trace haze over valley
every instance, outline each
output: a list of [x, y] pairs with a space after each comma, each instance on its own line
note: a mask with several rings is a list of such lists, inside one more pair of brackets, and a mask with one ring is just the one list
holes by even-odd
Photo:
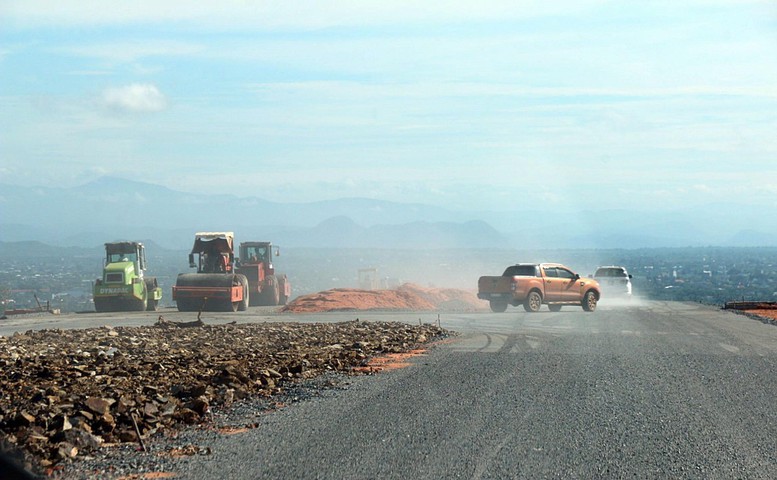
[[592, 249], [706, 246], [777, 246], [777, 217], [742, 205], [706, 205], [648, 212], [630, 209], [598, 209], [598, 201], [589, 201], [563, 209], [524, 208], [520, 190], [508, 201], [495, 200], [493, 210], [468, 210], [441, 205], [396, 202], [363, 198], [347, 198], [305, 203], [267, 201], [258, 195], [220, 195], [185, 193], [159, 185], [110, 177], [104, 177], [79, 187], [63, 188], [0, 184], [0, 242], [39, 241], [53, 245], [90, 247], [118, 239], [152, 239], [160, 246], [171, 249], [187, 248], [195, 231], [234, 231], [238, 240], [261, 239], [290, 247], [433, 249], [437, 248]]
[[357, 284], [356, 271], [376, 267], [386, 285], [404, 281], [472, 289], [479, 274], [499, 274], [507, 263], [558, 260], [587, 275], [601, 263], [623, 263], [653, 298], [718, 302], [732, 296], [774, 296], [772, 251], [777, 245], [777, 136], [777, 58], [774, 54], [775, 10], [768, 2], [658, 3], [620, 5], [602, 1], [437, 3], [334, 1], [325, 4], [225, 1], [217, 5], [138, 0], [118, 9], [108, 3], [13, 1], [0, 10], [0, 106], [0, 247], [4, 288], [56, 295], [86, 290], [101, 268], [104, 242], [139, 239], [148, 246], [150, 272], [159, 276], [167, 291], [176, 274], [188, 271], [187, 254], [197, 231], [234, 231], [236, 241], [271, 241], [284, 251], [277, 265], [292, 277], [296, 293]]

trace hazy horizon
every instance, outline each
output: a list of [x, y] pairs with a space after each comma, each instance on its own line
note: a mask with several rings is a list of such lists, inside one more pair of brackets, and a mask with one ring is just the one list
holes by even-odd
[[769, 1], [659, 2], [621, 4], [596, 0], [552, 2], [374, 2], [224, 1], [217, 4], [145, 0], [118, 4], [91, 0], [55, 2], [10, 0], [0, 6], [1, 140], [0, 145], [0, 184], [75, 187], [106, 175], [162, 185], [179, 191], [258, 196], [272, 201], [299, 202], [356, 197], [482, 210], [519, 200], [524, 207], [571, 211], [590, 208], [662, 211], [716, 204], [768, 213], [777, 205], [777, 84], [777, 7]]

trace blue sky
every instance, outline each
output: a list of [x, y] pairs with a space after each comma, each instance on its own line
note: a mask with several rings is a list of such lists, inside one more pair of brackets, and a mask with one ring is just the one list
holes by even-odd
[[772, 1], [484, 1], [228, 1], [210, 2], [155, 1], [0, 1], [0, 183], [73, 187], [106, 175], [161, 184], [177, 190], [257, 196], [271, 200], [301, 202], [344, 197], [363, 197], [481, 209], [520, 201], [520, 206], [567, 210], [594, 208], [672, 209], [710, 204], [758, 205], [766, 213], [777, 207], [777, 4]]

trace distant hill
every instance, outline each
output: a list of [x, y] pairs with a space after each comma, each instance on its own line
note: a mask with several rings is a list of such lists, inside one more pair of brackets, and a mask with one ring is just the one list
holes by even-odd
[[161, 186], [111, 177], [105, 177], [76, 188], [31, 188], [0, 184], [0, 204], [4, 211], [2, 223], [24, 225], [57, 224], [78, 225], [81, 231], [100, 225], [129, 225], [149, 227], [180, 228], [195, 225], [221, 225], [223, 229], [235, 225], [279, 225], [312, 226], [328, 218], [346, 216], [363, 225], [431, 220], [440, 221], [457, 221], [457, 213], [433, 206], [417, 204], [404, 204], [368, 199], [344, 199], [305, 203], [278, 203], [251, 196], [193, 194], [175, 191]]
[[195, 231], [235, 231], [238, 240], [267, 240], [290, 246], [311, 247], [432, 248], [627, 248], [719, 245], [724, 246], [777, 246], [777, 218], [758, 216], [756, 211], [729, 205], [707, 205], [667, 212], [592, 209], [591, 198], [582, 205], [568, 205], [565, 210], [523, 210], [520, 195], [506, 203], [495, 204], [493, 211], [463, 211], [416, 203], [411, 204], [362, 198], [349, 198], [306, 203], [279, 203], [252, 196], [195, 194], [176, 191], [163, 186], [111, 177], [105, 177], [78, 187], [67, 188], [22, 187], [0, 183], [0, 242], [39, 241], [54, 245], [94, 246], [115, 239], [153, 239], [160, 247], [179, 250], [189, 248]]
[[86, 255], [101, 255], [102, 248], [70, 247], [64, 247], [51, 245], [38, 241], [20, 241], [16, 242], [0, 242], [0, 258], [35, 258], [74, 257]]
[[[59, 257], [67, 258], [85, 256], [93, 256], [102, 257], [104, 254], [104, 243], [109, 242], [126, 240], [128, 239], [112, 238], [98, 245], [79, 247], [53, 245], [38, 241], [22, 241], [6, 242], [0, 241], [0, 258], [23, 258], [28, 257], [32, 258]], [[137, 240], [144, 244], [147, 255], [170, 252], [170, 250], [161, 247], [152, 240]]]
[[453, 248], [503, 248], [509, 245], [508, 240], [500, 233], [484, 222], [476, 221], [462, 223], [442, 222], [415, 222], [397, 225], [376, 225], [365, 227], [359, 225], [349, 218], [340, 216], [329, 219], [310, 229], [295, 232], [291, 235], [287, 236], [279, 232], [275, 237], [286, 245], [298, 247], [312, 246], [332, 248], [345, 247], [357, 248], [370, 247], [413, 249]]
[[750, 229], [735, 232], [729, 239], [726, 245], [746, 247], [753, 247], [777, 245], [777, 232], [765, 233]]
[[440, 247], [503, 246], [506, 240], [495, 230], [483, 222], [460, 222], [461, 215], [438, 207], [418, 204], [404, 204], [368, 199], [345, 199], [306, 203], [275, 203], [255, 197], [241, 197], [230, 195], [197, 195], [175, 191], [162, 186], [110, 177], [106, 177], [76, 188], [29, 188], [0, 184], [0, 206], [3, 212], [0, 228], [0, 242], [40, 240], [59, 245], [99, 245], [113, 239], [153, 238], [159, 245], [172, 249], [188, 248], [196, 231], [235, 231], [238, 240], [268, 240], [293, 246], [345, 246], [390, 247], [414, 245], [432, 245], [435, 238]]

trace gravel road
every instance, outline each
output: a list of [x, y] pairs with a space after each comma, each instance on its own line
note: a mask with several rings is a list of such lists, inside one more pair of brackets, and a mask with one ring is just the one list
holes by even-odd
[[[691, 303], [635, 302], [625, 306], [603, 304], [592, 314], [576, 309], [531, 314], [512, 309], [502, 314], [442, 314], [441, 327], [459, 331], [463, 335], [411, 360], [411, 366], [366, 377], [335, 377], [318, 380], [320, 385], [290, 393], [283, 408], [260, 414], [250, 406], [216, 421], [253, 426], [238, 433], [225, 434], [213, 429], [187, 431], [178, 437], [156, 441], [147, 454], [126, 450], [114, 453], [108, 470], [102, 458], [81, 465], [79, 474], [104, 478], [109, 471], [126, 476], [126, 469], [173, 473], [179, 478], [332, 478], [777, 478], [777, 457], [773, 443], [777, 437], [777, 414], [772, 404], [777, 388], [773, 373], [777, 356], [777, 327], [742, 316]], [[188, 447], [190, 455], [171, 457], [173, 448]], [[394, 316], [375, 313], [361, 316], [364, 321]]]

